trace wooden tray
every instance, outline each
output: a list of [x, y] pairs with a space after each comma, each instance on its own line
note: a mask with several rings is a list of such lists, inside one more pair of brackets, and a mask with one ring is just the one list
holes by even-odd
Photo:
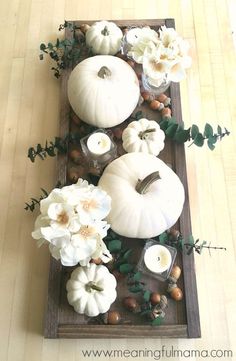
[[[67, 302], [65, 285], [70, 275], [72, 269], [61, 265], [62, 264], [51, 257], [48, 290], [48, 299], [44, 334], [45, 338], [146, 338], [195, 338], [200, 337], [200, 324], [194, 262], [194, 256], [180, 253], [177, 257], [177, 262], [183, 269], [182, 275], [178, 284], [183, 290], [184, 298], [180, 303], [169, 299], [169, 304], [163, 324], [159, 326], [152, 326], [142, 323], [141, 317], [131, 314], [122, 307], [121, 299], [129, 294], [125, 282], [119, 282], [117, 299], [111, 308], [119, 310], [123, 317], [131, 321], [131, 325], [119, 325], [115, 326], [103, 325], [94, 325], [88, 324], [88, 318], [77, 314]], [[185, 155], [184, 145], [167, 141], [165, 148], [161, 153], [160, 158], [170, 165], [180, 178], [184, 186], [186, 199], [183, 211], [178, 223], [179, 228], [183, 236], [186, 237], [191, 234], [191, 229]], [[69, 133], [75, 131], [76, 126], [71, 121], [71, 109], [67, 97], [67, 81], [73, 67], [72, 65], [63, 72], [61, 82], [61, 103], [60, 126], [60, 136], [63, 137]], [[166, 19], [164, 20], [133, 20], [115, 21], [120, 27], [149, 25], [156, 30], [161, 26], [174, 27], [174, 19]], [[167, 92], [172, 99], [172, 115], [181, 123], [181, 107], [179, 85], [173, 82]], [[58, 180], [63, 184], [67, 184], [67, 169], [72, 165], [67, 155], [59, 155], [58, 160]], [[148, 278], [145, 281], [150, 289], [154, 291], [165, 292], [167, 284]], [[145, 117], [158, 120], [159, 113], [151, 110], [144, 104], [135, 110], [137, 111], [141, 109]], [[124, 240], [129, 248], [133, 247], [137, 256], [142, 252], [142, 242], [138, 240]], [[66, 38], [71, 39], [74, 35], [70, 30], [66, 29]], [[93, 22], [81, 21], [74, 21], [75, 25]]]

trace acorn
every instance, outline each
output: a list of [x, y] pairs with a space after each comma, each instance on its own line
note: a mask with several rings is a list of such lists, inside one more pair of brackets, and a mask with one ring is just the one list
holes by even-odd
[[167, 95], [163, 93], [159, 95], [155, 98], [158, 100], [158, 101], [164, 104], [164, 106], [166, 106], [170, 105], [171, 101], [171, 100], [170, 98], [166, 96]]
[[163, 311], [168, 305], [168, 301], [166, 296], [165, 295], [161, 295], [160, 306], [160, 307]]
[[171, 228], [168, 233], [169, 233], [170, 236], [172, 240], [177, 241], [179, 239], [180, 235], [180, 231], [174, 228]]
[[170, 277], [172, 277], [177, 281], [179, 278], [181, 274], [181, 268], [179, 266], [175, 265], [174, 265], [170, 273]]
[[170, 293], [171, 299], [172, 297], [175, 301], [179, 301], [182, 300], [183, 296], [182, 290], [178, 287], [175, 287], [175, 289], [174, 287]]
[[120, 323], [121, 321], [121, 317], [119, 312], [117, 311], [108, 311], [107, 316], [107, 323], [110, 325], [116, 325]]
[[139, 305], [138, 304], [135, 298], [134, 298], [130, 296], [126, 297], [125, 297], [123, 301], [123, 306], [124, 304], [125, 308], [132, 312], [135, 312]]
[[161, 111], [162, 116], [168, 118], [172, 117], [171, 116], [171, 109], [167, 107], [167, 108], [164, 107]]
[[164, 104], [159, 102], [158, 100], [152, 100], [149, 105], [152, 110], [157, 110], [162, 111], [164, 108]]
[[76, 167], [72, 167], [69, 169], [67, 174], [68, 176], [69, 181], [73, 183], [76, 183], [79, 178], [83, 178], [84, 177], [86, 172], [84, 167], [82, 166], [78, 166]]
[[144, 101], [145, 101], [149, 102], [150, 100], [150, 93], [145, 91], [143, 92], [141, 92], [141, 96], [143, 97]]
[[161, 295], [159, 293], [155, 292], [154, 292], [152, 293], [151, 293], [150, 297], [150, 301], [152, 305], [156, 305], [160, 303], [161, 299]]
[[175, 283], [168, 283], [167, 292], [170, 293], [171, 293], [173, 289], [177, 288], [177, 284]]
[[74, 149], [70, 151], [69, 154], [70, 157], [73, 162], [77, 164], [80, 162], [81, 158], [81, 151], [77, 149]]

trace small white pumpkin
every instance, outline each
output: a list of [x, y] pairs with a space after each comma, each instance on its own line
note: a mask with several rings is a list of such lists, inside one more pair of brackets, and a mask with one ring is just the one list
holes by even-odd
[[108, 55], [115, 55], [119, 51], [121, 46], [121, 42], [123, 35], [121, 29], [113, 22], [104, 21], [100, 21], [93, 24], [86, 32], [86, 46], [91, 47], [93, 54]]
[[86, 316], [94, 317], [101, 313], [104, 313], [108, 311], [111, 305], [115, 300], [117, 295], [116, 288], [117, 283], [115, 278], [104, 265], [97, 265], [93, 263], [88, 267], [78, 267], [72, 272], [71, 277], [68, 281], [66, 285], [67, 293], [67, 297], [69, 304], [73, 306], [75, 311], [78, 313], [88, 315]]
[[114, 231], [123, 236], [134, 238], [149, 238], [157, 236], [171, 227], [175, 224], [181, 214], [184, 202], [184, 188], [179, 178], [164, 162], [152, 155], [143, 153], [128, 153], [115, 160], [108, 165], [100, 179], [99, 186], [109, 194], [112, 200], [112, 207], [107, 219]]
[[128, 152], [138, 152], [149, 153], [157, 156], [164, 147], [165, 134], [160, 128], [159, 124], [155, 120], [150, 120], [143, 118], [137, 121], [132, 121], [123, 132], [122, 136], [123, 144], [123, 148]]
[[84, 60], [75, 67], [71, 73], [68, 82], [68, 95], [69, 101], [75, 113], [85, 122], [94, 126], [103, 128], [112, 127], [119, 124], [129, 117], [135, 108], [139, 100], [140, 92], [138, 79], [133, 69], [123, 60], [117, 57], [106, 55], [98, 55]]

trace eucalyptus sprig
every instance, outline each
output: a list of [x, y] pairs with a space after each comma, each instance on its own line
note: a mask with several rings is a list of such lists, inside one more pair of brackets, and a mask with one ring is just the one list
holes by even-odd
[[[42, 43], [40, 45], [40, 50], [41, 52], [39, 56], [40, 60], [43, 60], [45, 54], [49, 55], [52, 60], [57, 64], [51, 68], [54, 72], [54, 77], [59, 78], [63, 69], [67, 68], [68, 64], [77, 63], [82, 60], [85, 49], [86, 51], [86, 55], [88, 58], [91, 54], [91, 50], [88, 48], [86, 46], [84, 34], [80, 31], [79, 36], [73, 36], [72, 39], [65, 39], [61, 40], [57, 38], [54, 44], [50, 42], [48, 44]], [[63, 29], [67, 28], [71, 31], [74, 32], [80, 28], [73, 23], [66, 21], [59, 26], [59, 31], [63, 30]]]
[[207, 243], [207, 241], [201, 241], [198, 239], [195, 240], [193, 236], [191, 235], [186, 239], [185, 240], [179, 231], [175, 229], [171, 229], [171, 230], [167, 232], [163, 232], [162, 234], [157, 237], [157, 239], [160, 243], [164, 245], [164, 244], [172, 246], [182, 251], [186, 249], [187, 255], [188, 255], [192, 254], [194, 250], [197, 254], [201, 254], [204, 249], [208, 249], [210, 256], [211, 254], [210, 250], [226, 250], [226, 248], [225, 247], [221, 247], [211, 246], [211, 243]]
[[34, 162], [36, 157], [38, 157], [42, 160], [46, 160], [44, 159], [48, 157], [47, 156], [51, 157], [55, 157], [58, 154], [65, 154], [67, 153], [69, 144], [79, 144], [81, 137], [82, 136], [78, 133], [70, 133], [63, 138], [59, 137], [55, 137], [54, 141], [47, 141], [47, 139], [44, 146], [43, 146], [39, 143], [34, 147], [30, 147], [28, 150], [28, 158], [32, 161], [30, 162]]
[[46, 190], [42, 188], [41, 189], [42, 193], [38, 199], [36, 198], [30, 198], [30, 201], [25, 203], [25, 208], [23, 209], [28, 210], [30, 210], [32, 212], [34, 211], [36, 206], [39, 205], [40, 205], [40, 201], [43, 199], [47, 198], [48, 196], [48, 194]]
[[217, 132], [214, 132], [213, 127], [208, 123], [205, 124], [204, 131], [200, 132], [198, 126], [194, 124], [190, 127], [184, 130], [184, 125], [177, 123], [176, 119], [172, 117], [170, 118], [165, 117], [161, 120], [159, 124], [161, 129], [164, 131], [166, 136], [170, 138], [179, 143], [184, 143], [188, 141], [192, 141], [189, 147], [193, 144], [199, 147], [202, 147], [206, 141], [208, 146], [210, 150], [214, 150], [216, 142], [223, 139], [227, 134], [227, 137], [230, 133], [226, 128], [222, 129], [222, 127], [218, 125]]

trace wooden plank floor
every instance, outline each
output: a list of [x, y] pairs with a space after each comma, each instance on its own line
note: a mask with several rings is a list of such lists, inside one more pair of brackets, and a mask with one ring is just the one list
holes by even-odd
[[[235, 0], [75, 0], [9, 0], [0, 2], [1, 55], [0, 60], [0, 155], [1, 168], [0, 189], [1, 197], [0, 244], [0, 361], [76, 361], [85, 359], [81, 351], [86, 349], [125, 350], [156, 350], [162, 347], [199, 350], [209, 349], [234, 350], [234, 357], [221, 357], [221, 360], [236, 360], [236, 314], [235, 268], [236, 246], [236, 104], [235, 100], [236, 84], [235, 19]], [[145, 340], [141, 343], [137, 340], [44, 340], [42, 335], [49, 261], [48, 249], [44, 248], [38, 249], [30, 236], [36, 214], [24, 212], [24, 203], [31, 196], [38, 196], [40, 187], [50, 190], [55, 182], [55, 159], [49, 159], [44, 162], [38, 160], [33, 165], [26, 157], [28, 147], [57, 135], [59, 107], [59, 82], [53, 77], [48, 59], [42, 62], [38, 61], [38, 49], [40, 42], [48, 42], [58, 36], [57, 27], [66, 19], [101, 19], [162, 18], [175, 17], [178, 32], [190, 42], [193, 63], [186, 80], [181, 83], [183, 115], [186, 126], [196, 122], [202, 128], [207, 121], [213, 125], [222, 124], [232, 132], [212, 153], [206, 148], [199, 149], [193, 146], [186, 149], [193, 232], [195, 236], [210, 241], [214, 245], [227, 246], [227, 252], [213, 252], [211, 257], [206, 253], [196, 258], [196, 265], [202, 332], [202, 338], [198, 340]], [[100, 360], [121, 359], [101, 355]], [[154, 357], [140, 357], [135, 360], [152, 360]], [[202, 360], [197, 355], [188, 360]], [[175, 356], [174, 360], [185, 360]]]

